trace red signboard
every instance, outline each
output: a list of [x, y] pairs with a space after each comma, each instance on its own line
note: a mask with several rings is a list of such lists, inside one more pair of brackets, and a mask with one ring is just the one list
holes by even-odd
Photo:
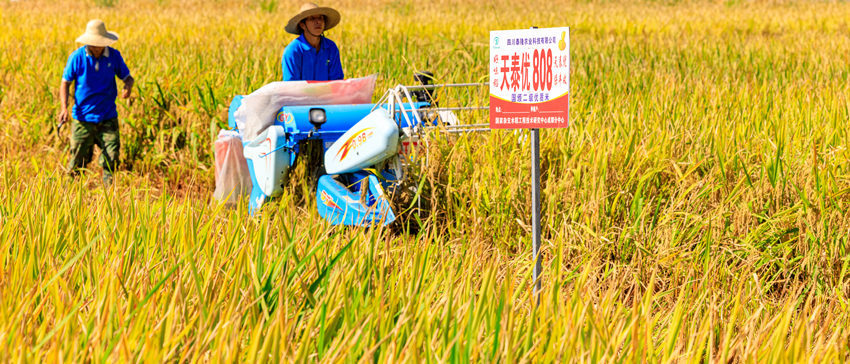
[[569, 47], [569, 27], [557, 28], [496, 31], [490, 31], [490, 127], [497, 129], [536, 128], [560, 128], [567, 127], [569, 123], [569, 72], [570, 68]]

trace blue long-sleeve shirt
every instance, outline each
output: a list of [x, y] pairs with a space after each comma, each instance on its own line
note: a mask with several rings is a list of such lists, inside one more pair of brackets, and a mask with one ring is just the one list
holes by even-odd
[[335, 43], [329, 39], [324, 37], [321, 38], [320, 46], [318, 50], [312, 47], [307, 41], [303, 34], [302, 34], [288, 45], [284, 50], [281, 63], [283, 81], [302, 80], [309, 80], [322, 81], [343, 79], [344, 75], [342, 70], [339, 51]]

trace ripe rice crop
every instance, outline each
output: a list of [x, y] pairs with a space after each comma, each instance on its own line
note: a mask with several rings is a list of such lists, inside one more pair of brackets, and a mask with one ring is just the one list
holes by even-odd
[[[292, 37], [282, 28], [301, 2], [238, 0], [140, 0], [96, 1], [0, 0], [0, 303], [0, 362], [224, 361], [537, 362], [845, 362], [850, 360], [850, 180], [847, 124], [850, 119], [850, 4], [841, 2], [737, 1], [612, 1], [490, 2], [369, 0], [320, 3], [340, 9], [343, 21], [327, 35], [339, 44], [347, 77], [379, 74], [378, 93], [397, 84], [411, 84], [414, 70], [431, 70], [443, 82], [487, 82], [489, 30], [571, 26], [571, 128], [542, 131], [543, 287], [537, 307], [531, 294], [529, 145], [526, 132], [501, 131], [448, 138], [434, 135], [415, 174], [425, 212], [392, 229], [334, 228], [317, 216], [310, 186], [296, 182], [308, 173], [299, 169], [281, 197], [253, 219], [244, 204], [229, 209], [213, 201], [212, 141], [224, 125], [231, 96], [248, 93], [280, 77], [280, 55]], [[61, 71], [88, 19], [98, 17], [122, 37], [117, 44], [137, 82], [133, 101], [119, 100], [123, 166], [112, 189], [100, 187], [98, 167], [74, 181], [64, 176], [69, 130], [55, 130]], [[484, 93], [457, 95], [447, 102], [464, 105], [486, 103]], [[486, 122], [486, 115], [471, 114], [464, 122]]]

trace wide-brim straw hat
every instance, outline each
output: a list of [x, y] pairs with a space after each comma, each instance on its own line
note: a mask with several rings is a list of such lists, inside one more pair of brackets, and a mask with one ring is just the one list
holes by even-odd
[[76, 39], [76, 42], [92, 46], [105, 47], [110, 45], [120, 39], [116, 33], [107, 31], [104, 22], [99, 19], [93, 19], [88, 22], [84, 33]]
[[324, 15], [326, 19], [325, 26], [325, 30], [329, 30], [338, 24], [341, 17], [338, 11], [332, 8], [326, 7], [320, 7], [313, 3], [306, 3], [301, 6], [299, 13], [292, 17], [286, 25], [285, 30], [289, 33], [299, 35], [298, 24], [303, 20], [314, 15]]

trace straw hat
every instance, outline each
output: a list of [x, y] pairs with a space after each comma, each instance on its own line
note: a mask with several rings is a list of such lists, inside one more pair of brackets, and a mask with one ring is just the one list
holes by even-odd
[[326, 7], [320, 7], [313, 3], [306, 3], [302, 5], [298, 14], [291, 18], [285, 28], [288, 33], [300, 35], [298, 25], [302, 20], [314, 15], [324, 15], [326, 18], [325, 30], [331, 29], [338, 24], [341, 18], [339, 12], [332, 8]]
[[119, 37], [116, 33], [107, 31], [104, 22], [99, 19], [93, 19], [88, 22], [84, 33], [76, 39], [76, 42], [91, 46], [104, 47], [108, 46], [117, 41]]

